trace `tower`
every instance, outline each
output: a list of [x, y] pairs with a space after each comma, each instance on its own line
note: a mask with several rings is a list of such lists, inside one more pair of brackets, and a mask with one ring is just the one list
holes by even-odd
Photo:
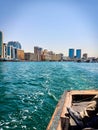
[[72, 58], [70, 59], [74, 58], [74, 49], [69, 49], [69, 58]]
[[77, 49], [76, 52], [76, 58], [80, 59], [81, 57], [81, 49]]
[[3, 35], [1, 31], [0, 32], [0, 58], [2, 58], [2, 52], [3, 40]]

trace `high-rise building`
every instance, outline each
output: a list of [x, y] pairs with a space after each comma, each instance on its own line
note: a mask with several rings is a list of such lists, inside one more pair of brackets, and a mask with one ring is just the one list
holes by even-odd
[[38, 47], [36, 45], [34, 48], [34, 54], [37, 55], [38, 53]]
[[38, 61], [38, 48], [40, 47], [35, 46], [34, 49], [34, 53], [36, 61]]
[[38, 47], [34, 47], [34, 54], [36, 58], [37, 61], [41, 61], [42, 49], [43, 48]]
[[2, 53], [3, 41], [3, 35], [1, 31], [0, 32], [0, 58], [2, 58]]
[[77, 49], [76, 52], [76, 58], [80, 59], [81, 57], [81, 49]]
[[74, 49], [69, 49], [69, 58], [73, 59], [74, 57]]
[[5, 43], [3, 43], [2, 51], [2, 55], [4, 59], [7, 59], [7, 44]]

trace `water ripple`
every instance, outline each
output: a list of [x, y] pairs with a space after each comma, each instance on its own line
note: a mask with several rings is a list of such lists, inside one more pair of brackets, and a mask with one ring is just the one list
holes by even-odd
[[82, 89], [98, 89], [98, 64], [86, 63], [77, 63], [55, 62], [18, 62], [14, 63], [8, 62], [0, 62], [0, 115], [0, 130], [12, 130], [10, 129], [19, 130], [45, 130], [53, 112], [58, 101], [60, 97], [65, 90]]

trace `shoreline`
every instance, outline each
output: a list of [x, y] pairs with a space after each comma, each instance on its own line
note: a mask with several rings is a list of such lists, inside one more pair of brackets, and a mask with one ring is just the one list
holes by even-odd
[[24, 60], [1, 60], [0, 58], [0, 62], [69, 62], [82, 63], [98, 63], [98, 61], [75, 61], [71, 60], [73, 61], [68, 60], [58, 61], [36, 61]]

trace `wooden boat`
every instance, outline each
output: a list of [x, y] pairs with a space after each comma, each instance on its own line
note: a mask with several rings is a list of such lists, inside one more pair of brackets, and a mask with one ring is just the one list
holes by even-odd
[[74, 90], [70, 91], [65, 91], [57, 105], [53, 115], [52, 116], [52, 117], [47, 127], [47, 130], [79, 130], [79, 127], [78, 129], [77, 125], [73, 119], [68, 116], [67, 117], [68, 112], [66, 108], [67, 107], [71, 107], [75, 110], [78, 111], [82, 111], [87, 105], [96, 94], [98, 94], [98, 90]]

